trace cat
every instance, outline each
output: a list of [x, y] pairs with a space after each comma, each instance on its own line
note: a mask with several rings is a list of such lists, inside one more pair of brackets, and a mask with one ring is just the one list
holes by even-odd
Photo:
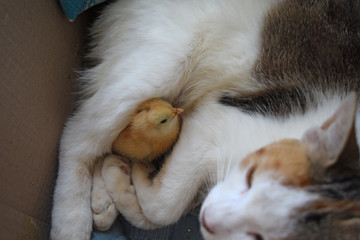
[[235, 166], [225, 180], [212, 189], [202, 206], [200, 217], [202, 225], [202, 232], [205, 239], [331, 239], [354, 240], [360, 238], [360, 175], [359, 148], [357, 144], [355, 129], [355, 122], [357, 94], [350, 94], [333, 116], [320, 126], [316, 126], [307, 130], [301, 139], [282, 139], [261, 148], [246, 157]]
[[[336, 236], [331, 233], [342, 228], [333, 223], [340, 218], [348, 220], [349, 234], [357, 229], [357, 197], [346, 198], [355, 203], [341, 207], [331, 184], [321, 181], [298, 185], [280, 184], [279, 178], [246, 165], [248, 155], [265, 146], [265, 150], [281, 145], [281, 153], [294, 141], [299, 142], [303, 135], [314, 127], [330, 123], [336, 109], [349, 109], [349, 92], [359, 93], [360, 61], [360, 3], [356, 0], [188, 0], [177, 1], [156, 0], [125, 0], [112, 3], [103, 12], [92, 28], [93, 48], [88, 57], [98, 64], [83, 72], [84, 93], [87, 97], [73, 116], [67, 121], [60, 144], [59, 171], [54, 196], [51, 239], [90, 239], [92, 228], [92, 213], [90, 203], [92, 172], [96, 160], [110, 152], [112, 142], [129, 121], [131, 111], [141, 102], [149, 98], [160, 97], [184, 109], [182, 129], [178, 141], [157, 175], [149, 179], [150, 169], [136, 163], [131, 170], [131, 178], [121, 170], [114, 175], [114, 181], [121, 181], [122, 191], [131, 195], [119, 194], [117, 201], [124, 205], [119, 211], [137, 227], [154, 228], [174, 223], [187, 211], [204, 200], [200, 216], [204, 239], [317, 239], [321, 236]], [[236, 201], [244, 179], [255, 188], [247, 190], [250, 197], [250, 191], [260, 192], [257, 196], [269, 201], [269, 207], [257, 198], [249, 198], [249, 211], [242, 212], [242, 206]], [[301, 171], [305, 151], [298, 151], [289, 160], [299, 161]], [[227, 204], [233, 211], [221, 220], [219, 210]], [[340, 201], [347, 193], [339, 182]], [[324, 198], [324, 205], [310, 205], [318, 198]], [[322, 210], [327, 199], [336, 203]], [[359, 122], [356, 117], [355, 128], [358, 136]], [[344, 142], [344, 136], [337, 136], [338, 142]], [[121, 196], [127, 196], [135, 200], [129, 202]], [[346, 111], [338, 116], [355, 114]], [[263, 178], [266, 184], [256, 185]], [[236, 225], [244, 219], [244, 226]], [[301, 144], [296, 149], [303, 149]]]

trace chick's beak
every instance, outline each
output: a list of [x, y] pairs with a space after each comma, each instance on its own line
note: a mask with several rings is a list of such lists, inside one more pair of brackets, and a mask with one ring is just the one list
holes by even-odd
[[172, 119], [176, 117], [176, 116], [184, 111], [184, 109], [178, 108], [173, 108], [172, 110], [173, 114]]

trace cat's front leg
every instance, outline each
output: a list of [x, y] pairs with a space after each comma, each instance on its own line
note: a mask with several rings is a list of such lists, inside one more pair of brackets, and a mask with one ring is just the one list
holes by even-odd
[[140, 164], [136, 164], [133, 168], [132, 175], [137, 197], [144, 215], [149, 221], [160, 226], [165, 226], [177, 222], [182, 215], [185, 214], [193, 202], [200, 187], [203, 180], [201, 174], [197, 175], [194, 171], [180, 170], [176, 172], [170, 169], [179, 169], [183, 167], [181, 164], [166, 164], [164, 171], [161, 171], [153, 180], [149, 178], [150, 171], [147, 171], [145, 167]]
[[[106, 88], [96, 93], [93, 97], [88, 99], [74, 116], [68, 121], [63, 133], [60, 145], [59, 170], [54, 197], [54, 203], [52, 213], [52, 219], [51, 240], [66, 240], [70, 239], [85, 240], [89, 240], [91, 235], [92, 229], [91, 190], [92, 182], [92, 173], [97, 157], [101, 156], [110, 151], [112, 143], [118, 133], [128, 122], [126, 118], [137, 105], [145, 99], [139, 98], [131, 99], [125, 94], [120, 96], [116, 90]], [[122, 103], [114, 106], [113, 101]], [[118, 84], [123, 86], [126, 84]]]
[[105, 158], [102, 168], [102, 176], [103, 176], [107, 192], [109, 193], [117, 209], [121, 212], [124, 217], [134, 225], [140, 228], [149, 229], [157, 228], [158, 226], [149, 222], [143, 214], [142, 210], [139, 205], [138, 202], [133, 185], [131, 183], [130, 177], [131, 169], [129, 165], [126, 160], [116, 155], [110, 155]]
[[89, 239], [92, 231], [92, 214], [90, 206], [90, 195], [92, 179], [91, 170], [91, 161], [88, 165], [81, 162], [71, 161], [62, 161], [60, 164], [60, 169], [55, 192], [54, 197], [54, 204], [52, 212], [52, 226], [50, 240], [59, 240], [72, 239], [87, 240]]
[[206, 180], [207, 174], [211, 164], [208, 161], [208, 154], [201, 152], [205, 149], [211, 151], [211, 147], [207, 147], [208, 143], [202, 138], [207, 136], [201, 131], [205, 130], [194, 123], [189, 124], [184, 124], [179, 140], [174, 149], [171, 155], [165, 162], [160, 171], [153, 180], [149, 178], [149, 170], [141, 164], [134, 164], [132, 174], [132, 178], [140, 205], [146, 218], [157, 225], [163, 226], [175, 223], [187, 211], [194, 201], [200, 188]]

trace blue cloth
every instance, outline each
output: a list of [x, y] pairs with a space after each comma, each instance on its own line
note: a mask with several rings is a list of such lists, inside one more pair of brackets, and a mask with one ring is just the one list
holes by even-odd
[[139, 229], [133, 226], [123, 218], [120, 216], [109, 230], [104, 232], [94, 230], [91, 240], [188, 240], [202, 240], [199, 223], [198, 217], [196, 213], [190, 213], [180, 219], [177, 223], [160, 229], [154, 230], [145, 230]]
[[82, 12], [91, 7], [95, 5], [105, 1], [106, 0], [59, 0], [62, 7], [65, 13], [69, 19], [71, 21], [75, 20], [78, 15]]

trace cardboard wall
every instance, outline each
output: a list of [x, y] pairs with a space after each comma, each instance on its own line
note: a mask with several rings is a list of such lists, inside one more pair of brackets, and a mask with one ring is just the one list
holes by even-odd
[[15, 240], [30, 239], [47, 239], [50, 227], [50, 218], [53, 189], [56, 177], [58, 144], [64, 122], [71, 110], [73, 105], [75, 89], [74, 81], [75, 75], [73, 70], [78, 69], [80, 62], [80, 54], [86, 34], [87, 20], [83, 13], [73, 24], [68, 21], [56, 0], [15, 0], [11, 1], [0, 1], [0, 133], [0, 239]]

